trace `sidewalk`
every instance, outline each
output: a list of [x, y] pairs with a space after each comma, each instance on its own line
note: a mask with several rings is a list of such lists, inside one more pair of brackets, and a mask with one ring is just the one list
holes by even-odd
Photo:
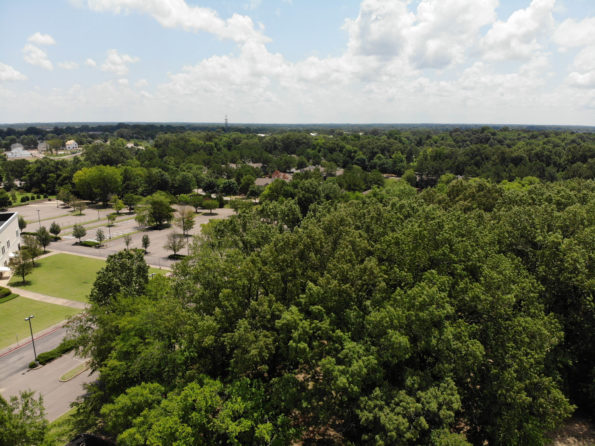
[[7, 286], [12, 292], [26, 298], [47, 303], [59, 305], [79, 309], [84, 309], [88, 308], [89, 304], [81, 302], [55, 297], [33, 292], [19, 288]]

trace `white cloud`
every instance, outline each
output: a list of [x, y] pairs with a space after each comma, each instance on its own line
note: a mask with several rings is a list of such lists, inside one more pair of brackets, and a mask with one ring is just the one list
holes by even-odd
[[230, 39], [238, 43], [251, 41], [256, 42], [265, 42], [270, 40], [259, 30], [255, 29], [255, 25], [250, 17], [237, 14], [226, 20], [221, 19], [216, 11], [208, 8], [188, 5], [185, 0], [88, 0], [87, 4], [94, 11], [110, 11], [118, 14], [124, 11], [134, 11], [149, 14], [163, 26], [170, 28], [181, 28], [188, 31], [205, 31], [224, 39]]
[[249, 0], [249, 2], [245, 5], [245, 9], [251, 10], [255, 10], [256, 9], [261, 5], [262, 1], [263, 0]]
[[595, 45], [595, 17], [590, 17], [577, 22], [575, 19], [567, 19], [558, 26], [553, 36], [554, 41], [564, 50], [570, 48], [591, 45]]
[[0, 81], [8, 81], [25, 80], [26, 76], [21, 73], [11, 66], [0, 62]]
[[104, 63], [102, 64], [101, 69], [102, 71], [106, 71], [114, 73], [120, 76], [127, 74], [129, 70], [128, 64], [135, 63], [139, 61], [139, 57], [134, 57], [127, 54], [120, 54], [116, 49], [108, 50], [108, 55]]
[[[595, 45], [590, 44], [590, 19], [559, 25], [555, 42], [562, 48], [578, 48], [574, 64], [557, 68], [556, 53], [546, 46], [555, 29], [551, 16], [553, 0], [525, 0], [525, 7], [497, 21], [498, 0], [363, 0], [357, 17], [345, 22], [349, 41], [342, 54], [331, 57], [311, 57], [295, 62], [267, 49], [266, 38], [250, 18], [241, 16], [239, 21], [221, 19], [215, 11], [186, 4], [184, 0], [85, 0], [93, 9], [118, 13], [128, 11], [149, 14], [164, 26], [211, 33], [238, 43], [235, 51], [205, 58], [168, 75], [163, 84], [128, 79], [129, 68], [138, 58], [111, 49], [100, 69], [116, 74], [108, 81], [93, 85], [76, 85], [69, 89], [24, 90], [13, 96], [0, 85], [0, 103], [6, 104], [0, 111], [0, 120], [48, 120], [45, 110], [52, 109], [61, 114], [50, 118], [67, 121], [84, 117], [88, 120], [141, 120], [220, 121], [227, 113], [245, 122], [461, 122], [563, 124], [592, 124], [592, 112], [595, 107]], [[89, 66], [97, 66], [93, 58], [83, 62]], [[34, 111], [26, 105], [31, 103], [41, 104]], [[239, 8], [251, 0], [243, 0], [237, 4]], [[559, 82], [560, 76], [566, 76], [566, 82]]]
[[355, 20], [346, 20], [345, 27], [349, 33], [349, 49], [352, 54], [357, 55], [377, 56], [386, 59], [400, 57], [415, 68], [442, 68], [464, 61], [466, 52], [472, 48], [474, 42], [480, 37], [478, 35], [480, 28], [495, 21], [495, 10], [498, 0], [423, 0], [419, 3], [415, 12], [409, 10], [410, 1], [404, 0], [387, 1], [383, 0], [364, 0], [361, 5], [359, 15]]
[[31, 35], [28, 39], [28, 41], [34, 44], [41, 45], [53, 45], [56, 43], [52, 36], [48, 34], [43, 34], [39, 32], [34, 33], [36, 34]]
[[87, 58], [85, 62], [85, 65], [91, 67], [95, 67], [97, 65], [95, 60], [94, 60], [91, 58]]
[[554, 24], [552, 12], [556, 0], [533, 0], [527, 8], [514, 11], [506, 21], [497, 21], [487, 33], [481, 42], [485, 58], [489, 60], [503, 60], [516, 59], [525, 60], [531, 58], [535, 52], [541, 49], [543, 45], [538, 41], [551, 30]]
[[582, 49], [576, 56], [572, 65], [573, 71], [568, 76], [567, 82], [573, 87], [584, 88], [595, 88], [595, 44]]
[[[580, 89], [595, 89], [595, 17], [589, 17], [577, 22], [573, 19], [567, 19], [558, 26], [554, 34], [553, 39], [558, 45], [563, 52], [571, 48], [583, 47], [575, 57], [571, 68], [572, 70], [567, 77], [566, 82], [569, 86]], [[592, 95], [595, 98], [595, 90]], [[595, 100], [591, 101], [595, 105]]]
[[48, 70], [52, 70], [53, 66], [46, 53], [42, 50], [34, 45], [30, 44], [26, 44], [24, 48], [23, 47], [24, 60], [30, 64], [38, 66]]
[[72, 70], [77, 68], [79, 67], [78, 63], [71, 61], [66, 61], [62, 62], [59, 62], [58, 65], [60, 68], [68, 70]]

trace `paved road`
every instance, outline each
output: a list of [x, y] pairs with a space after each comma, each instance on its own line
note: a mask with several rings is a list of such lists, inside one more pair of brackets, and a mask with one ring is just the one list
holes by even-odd
[[5, 380], [0, 383], [0, 393], [6, 398], [17, 395], [20, 391], [31, 390], [42, 395], [46, 412], [46, 418], [51, 422], [69, 410], [72, 402], [85, 393], [83, 384], [96, 380], [96, 374], [91, 375], [89, 369], [67, 382], [59, 382], [60, 377], [80, 364], [85, 360], [74, 357], [73, 351], [39, 368], [19, 373]]
[[[4, 387], [4, 382], [12, 376], [28, 371], [28, 365], [34, 358], [33, 350], [30, 342], [9, 353], [7, 353], [0, 357], [0, 389]], [[51, 350], [59, 345], [62, 340], [66, 335], [67, 330], [64, 328], [59, 328], [34, 340], [36, 345], [37, 354]]]

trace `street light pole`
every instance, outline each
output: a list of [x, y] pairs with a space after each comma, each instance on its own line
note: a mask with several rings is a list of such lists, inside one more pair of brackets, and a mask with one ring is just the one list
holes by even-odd
[[39, 228], [41, 228], [40, 214], [40, 210], [38, 209], [37, 208], [38, 218]]
[[24, 318], [26, 319], [24, 320], [29, 322], [31, 336], [33, 349], [34, 351], [34, 356], [36, 362], [37, 360], [37, 358], [35, 346], [33, 334], [32, 330], [31, 319], [34, 318], [34, 315], [29, 315], [31, 316]]

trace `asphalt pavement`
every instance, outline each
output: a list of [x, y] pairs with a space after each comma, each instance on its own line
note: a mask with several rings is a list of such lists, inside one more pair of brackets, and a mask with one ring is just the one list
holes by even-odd
[[96, 375], [87, 370], [67, 382], [60, 382], [60, 377], [86, 360], [74, 356], [73, 351], [43, 366], [33, 369], [29, 369], [13, 375], [0, 383], [0, 392], [5, 399], [18, 395], [20, 391], [31, 390], [37, 395], [41, 394], [46, 410], [46, 417], [50, 422], [70, 410], [70, 404], [85, 393], [83, 385], [96, 380]]
[[[0, 393], [5, 384], [3, 384], [6, 380], [14, 375], [28, 371], [28, 364], [35, 359], [32, 346], [30, 340], [23, 340], [22, 345], [12, 351], [0, 352]], [[35, 346], [38, 354], [54, 349], [59, 345], [66, 335], [67, 331], [64, 327], [58, 327], [52, 331], [43, 334], [35, 338]]]

